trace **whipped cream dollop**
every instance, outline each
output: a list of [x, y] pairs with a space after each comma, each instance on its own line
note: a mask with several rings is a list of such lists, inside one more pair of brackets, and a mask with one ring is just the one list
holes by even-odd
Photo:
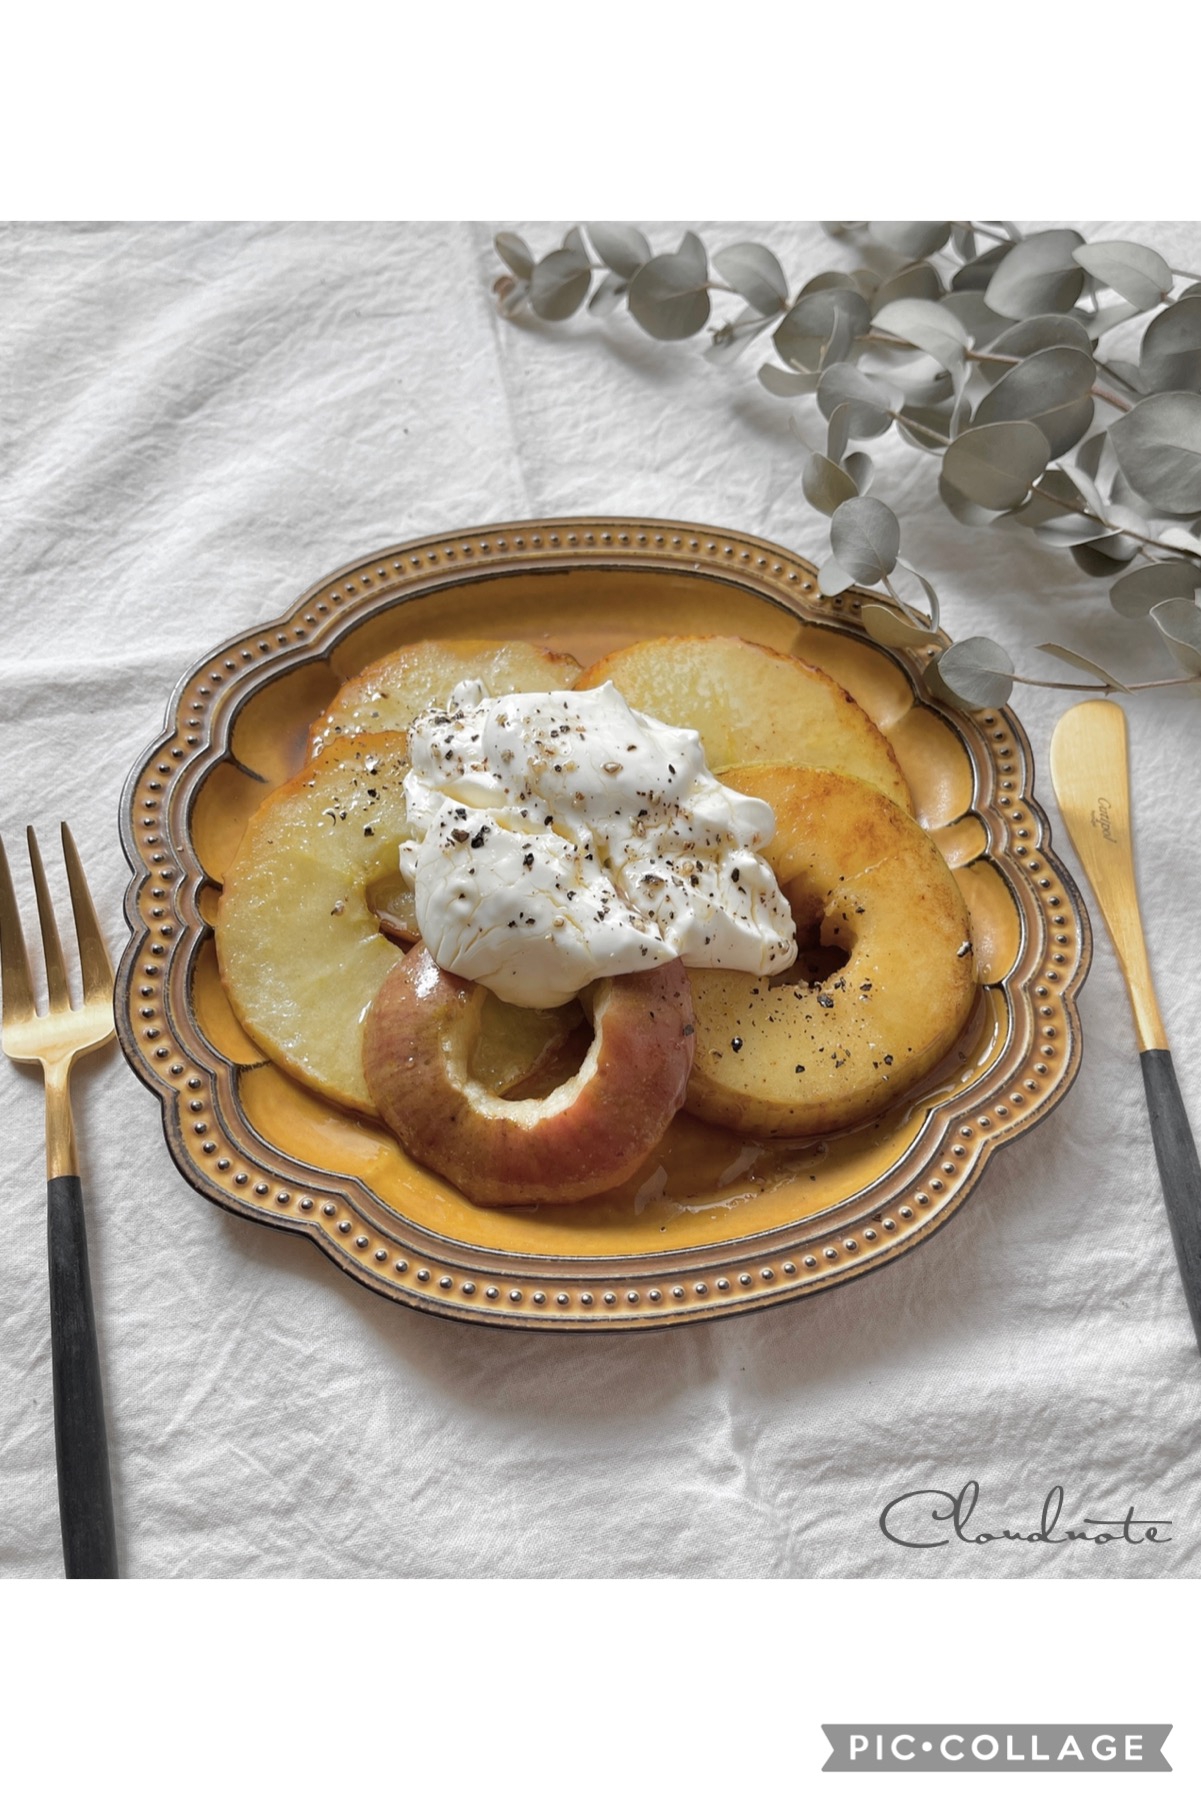
[[400, 848], [401, 870], [414, 889], [418, 930], [439, 967], [487, 986], [502, 999], [530, 1007], [560, 1006], [598, 977], [634, 972], [681, 957], [687, 965], [774, 974], [796, 957], [793, 918], [773, 874], [758, 852], [773, 836], [775, 820], [769, 805], [726, 788], [708, 771], [698, 733], [665, 725], [632, 710], [611, 683], [589, 690], [487, 697], [479, 681], [458, 684], [446, 708], [428, 708], [410, 727], [405, 794], [413, 837]]

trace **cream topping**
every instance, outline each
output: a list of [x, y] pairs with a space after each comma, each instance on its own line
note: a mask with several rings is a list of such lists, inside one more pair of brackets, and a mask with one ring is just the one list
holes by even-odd
[[406, 798], [413, 839], [400, 847], [401, 869], [414, 888], [418, 928], [438, 966], [484, 985], [515, 1004], [544, 1007], [565, 1003], [597, 977], [633, 972], [681, 957], [688, 966], [725, 967], [769, 975], [790, 966], [796, 954], [791, 911], [760, 852], [776, 828], [770, 806], [725, 787], [708, 771], [698, 733], [665, 725], [632, 710], [610, 682], [597, 689], [487, 697], [479, 681], [463, 681], [445, 709], [429, 708], [410, 727]]

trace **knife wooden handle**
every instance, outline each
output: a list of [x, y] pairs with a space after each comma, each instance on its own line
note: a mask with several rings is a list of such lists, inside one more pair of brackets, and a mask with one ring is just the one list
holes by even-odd
[[1163, 1193], [1183, 1285], [1199, 1347], [1201, 1343], [1201, 1165], [1176, 1078], [1170, 1051], [1163, 1049], [1147, 1049], [1140, 1055], [1153, 1140]]
[[55, 1431], [61, 1529], [65, 1572], [69, 1578], [116, 1578], [118, 1570], [99, 1359], [90, 1282], [81, 1183], [77, 1175], [61, 1175], [48, 1181], [48, 1247]]

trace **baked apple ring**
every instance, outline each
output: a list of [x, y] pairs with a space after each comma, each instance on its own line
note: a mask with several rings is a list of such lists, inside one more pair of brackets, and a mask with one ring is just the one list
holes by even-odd
[[683, 1102], [693, 1059], [693, 1019], [689, 977], [678, 960], [647, 971], [615, 977], [597, 984], [593, 1008], [594, 1037], [578, 1072], [543, 1099], [506, 1100], [489, 1091], [471, 1074], [471, 1060], [487, 989], [441, 970], [424, 947], [418, 946], [387, 976], [367, 1016], [363, 1055], [365, 1079], [379, 1113], [410, 1155], [449, 1180], [474, 1202], [496, 1206], [575, 1201], [603, 1191], [628, 1178], [649, 1155]]
[[377, 733], [335, 747], [268, 796], [250, 820], [235, 858], [225, 874], [215, 933], [220, 972], [231, 1007], [248, 1033], [284, 1071], [338, 1103], [369, 1114], [374, 1110], [362, 1076], [360, 1034], [366, 1008], [402, 950], [381, 932], [370, 903], [372, 883], [389, 883], [397, 866], [397, 845], [409, 834], [403, 780], [409, 764], [404, 733]]
[[752, 1137], [817, 1136], [853, 1126], [881, 1113], [930, 1071], [954, 1045], [974, 1004], [975, 976], [968, 915], [959, 887], [934, 843], [919, 825], [873, 786], [834, 771], [776, 765], [727, 769], [722, 779], [738, 790], [768, 801], [776, 816], [776, 834], [764, 852], [797, 918], [799, 941], [816, 934], [828, 965], [844, 953], [847, 960], [820, 979], [807, 979], [803, 954], [795, 968], [774, 979], [723, 970], [692, 970], [697, 1049], [686, 1102], [689, 1112]]
[[[362, 1036], [366, 1012], [392, 966], [405, 954], [394, 940], [417, 938], [411, 893], [397, 870], [397, 846], [409, 834], [403, 782], [408, 766], [406, 734], [383, 731], [337, 743], [270, 795], [252, 817], [224, 880], [215, 933], [220, 972], [231, 1007], [247, 1032], [286, 1073], [338, 1104], [371, 1116], [375, 1110], [363, 1075]], [[515, 1007], [488, 995], [472, 1070], [486, 1088], [499, 1093], [530, 1078], [562, 1044], [581, 1018], [577, 1006], [553, 1010]]]
[[891, 744], [860, 705], [824, 671], [780, 651], [736, 637], [679, 636], [639, 641], [588, 667], [575, 684], [583, 690], [611, 680], [631, 707], [665, 723], [698, 731], [709, 767], [724, 780], [724, 769], [735, 765], [793, 763], [839, 770], [872, 783], [907, 811], [912, 811], [910, 791]]
[[406, 645], [375, 661], [342, 685], [325, 713], [310, 727], [309, 754], [315, 757], [341, 739], [383, 731], [408, 730], [416, 716], [431, 705], [445, 706], [454, 687], [464, 679], [478, 679], [490, 695], [571, 689], [581, 669], [574, 657], [523, 641], [472, 639], [454, 640], [432, 639]]

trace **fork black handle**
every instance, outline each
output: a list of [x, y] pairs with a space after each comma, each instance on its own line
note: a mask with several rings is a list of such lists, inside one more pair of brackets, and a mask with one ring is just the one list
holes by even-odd
[[1157, 1163], [1180, 1273], [1198, 1344], [1201, 1349], [1201, 1164], [1179, 1089], [1170, 1052], [1165, 1049], [1147, 1049], [1140, 1056]]
[[78, 1175], [62, 1175], [48, 1181], [48, 1247], [55, 1428], [60, 1518], [65, 1571], [67, 1578], [117, 1578], [118, 1570], [101, 1379], [89, 1270], [81, 1184]]

